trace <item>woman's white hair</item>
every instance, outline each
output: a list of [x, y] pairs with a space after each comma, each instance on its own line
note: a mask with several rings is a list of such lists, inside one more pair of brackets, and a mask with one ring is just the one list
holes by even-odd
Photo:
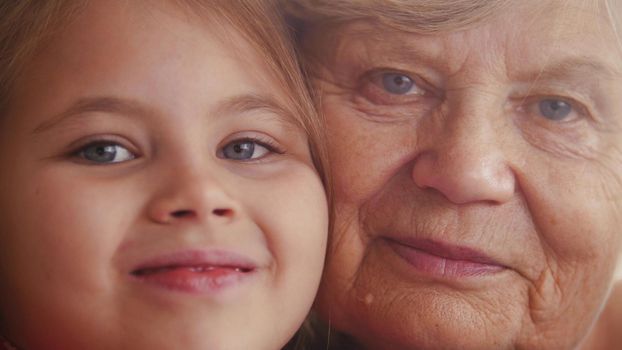
[[477, 22], [495, 13], [500, 9], [512, 3], [512, 0], [421, 0], [417, 1], [409, 0], [284, 0], [283, 4], [290, 17], [302, 23], [311, 24], [330, 22], [345, 22], [371, 19], [400, 30], [424, 34], [442, 31], [461, 29]]
[[622, 0], [605, 0], [605, 8], [613, 28], [619, 49], [620, 48], [622, 51]]

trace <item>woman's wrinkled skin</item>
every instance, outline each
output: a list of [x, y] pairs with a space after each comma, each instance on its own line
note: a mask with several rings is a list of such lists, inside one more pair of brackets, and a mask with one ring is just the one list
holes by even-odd
[[[560, 8], [560, 2], [516, 2], [504, 12], [465, 30], [430, 35], [408, 34], [368, 20], [314, 28], [302, 39], [312, 61], [315, 86], [322, 94], [322, 108], [328, 119], [331, 159], [335, 176], [336, 222], [325, 278], [316, 304], [320, 315], [335, 329], [353, 336], [363, 347], [373, 349], [567, 349], [576, 347], [594, 321], [608, 293], [621, 242], [622, 208], [622, 61], [611, 24], [600, 9], [587, 8], [585, 1], [569, 0]], [[431, 274], [416, 269], [389, 247], [391, 240], [405, 237], [476, 250], [503, 268], [474, 276], [456, 276], [447, 271]]]

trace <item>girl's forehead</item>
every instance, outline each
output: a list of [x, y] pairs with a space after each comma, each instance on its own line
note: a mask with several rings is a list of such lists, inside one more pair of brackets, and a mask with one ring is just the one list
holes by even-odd
[[[240, 88], [234, 84], [227, 84], [227, 79], [244, 82], [251, 86], [268, 84], [264, 83], [265, 67], [253, 49], [231, 30], [227, 37], [232, 40], [225, 42], [221, 29], [206, 25], [199, 20], [192, 21], [183, 19], [174, 6], [155, 5], [150, 13], [139, 13], [144, 6], [128, 2], [123, 5], [111, 6], [102, 2], [95, 1], [89, 3], [76, 18], [48, 41], [33, 58], [14, 86], [13, 93], [16, 98], [30, 96], [59, 109], [75, 98], [87, 94], [108, 94], [131, 96], [135, 99], [148, 99], [162, 108], [181, 108], [185, 105], [176, 101], [180, 98], [201, 97], [206, 90], [218, 92], [217, 97]], [[41, 76], [47, 79], [47, 88], [40, 84]], [[55, 92], [48, 91], [50, 87], [55, 87]], [[239, 67], [250, 67], [243, 71]]]

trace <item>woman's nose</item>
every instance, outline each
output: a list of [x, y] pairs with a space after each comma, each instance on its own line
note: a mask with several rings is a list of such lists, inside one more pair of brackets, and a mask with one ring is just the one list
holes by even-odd
[[233, 221], [238, 217], [240, 210], [238, 203], [226, 191], [223, 186], [214, 176], [205, 173], [201, 174], [179, 171], [169, 176], [164, 180], [160, 190], [151, 200], [148, 207], [148, 215], [152, 221], [162, 224], [171, 224], [185, 222], [203, 222], [216, 221], [225, 223]]
[[425, 137], [427, 141], [426, 146], [415, 160], [412, 172], [412, 177], [416, 185], [423, 189], [431, 189], [439, 192], [450, 201], [457, 204], [463, 204], [477, 202], [502, 203], [507, 201], [514, 195], [516, 182], [515, 175], [508, 161], [508, 153], [504, 151], [505, 146], [501, 140], [503, 136], [499, 128], [493, 127], [495, 119], [489, 119], [485, 116], [471, 113], [457, 113], [445, 116], [444, 125]]

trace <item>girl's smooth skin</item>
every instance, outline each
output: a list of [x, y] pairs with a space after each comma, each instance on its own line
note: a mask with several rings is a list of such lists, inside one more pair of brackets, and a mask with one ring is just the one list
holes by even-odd
[[[327, 206], [321, 182], [313, 166], [304, 132], [293, 121], [291, 106], [284, 104], [286, 91], [275, 83], [262, 59], [230, 28], [195, 16], [163, 2], [147, 5], [131, 2], [92, 1], [82, 13], [40, 51], [15, 84], [7, 113], [0, 123], [0, 242], [2, 333], [25, 349], [104, 349], [279, 349], [300, 325], [308, 312], [320, 279], [326, 242]], [[205, 278], [197, 275], [195, 266], [184, 266], [169, 274], [156, 270], [186, 259], [190, 265], [199, 260], [216, 260], [218, 268]], [[140, 276], [141, 268], [156, 266], [150, 277]], [[250, 265], [251, 271], [240, 271], [239, 265]]]
[[581, 340], [596, 317], [608, 290], [620, 248], [622, 216], [622, 61], [610, 21], [587, 1], [569, 0], [562, 7], [558, 1], [513, 3], [506, 11], [469, 29], [426, 36], [394, 30], [369, 20], [314, 28], [303, 41], [314, 64], [315, 81], [328, 122], [331, 159], [335, 178], [336, 221], [326, 272], [317, 302], [318, 310], [333, 328], [351, 335], [366, 349], [571, 349]]

